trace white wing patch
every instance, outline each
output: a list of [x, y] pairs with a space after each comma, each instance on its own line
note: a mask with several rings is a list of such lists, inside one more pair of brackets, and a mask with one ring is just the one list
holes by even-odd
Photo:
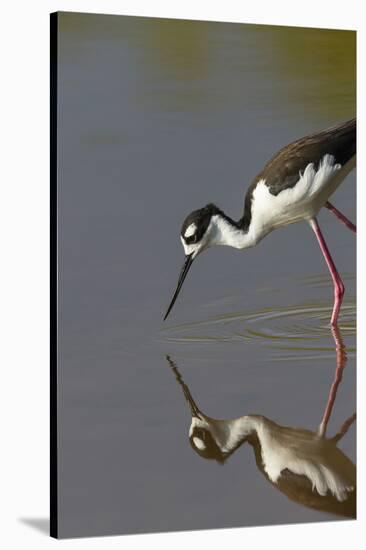
[[206, 448], [205, 444], [202, 440], [197, 437], [193, 437], [193, 441], [197, 449], [202, 450], [204, 450]]
[[294, 187], [282, 190], [278, 195], [272, 195], [264, 180], [259, 181], [253, 193], [251, 230], [254, 240], [259, 240], [275, 228], [311, 218], [316, 215], [319, 210], [342, 180], [347, 171], [346, 164], [342, 169], [342, 165], [336, 163], [332, 155], [326, 154], [322, 159], [316, 171], [313, 163], [308, 164], [304, 171], [299, 174], [299, 179]]
[[196, 233], [197, 229], [197, 227], [195, 223], [191, 223], [187, 228], [184, 234], [184, 237], [187, 238], [191, 237], [192, 236]]
[[[281, 475], [283, 470], [287, 469], [297, 475], [304, 475], [311, 482], [313, 490], [317, 491], [319, 495], [325, 496], [328, 491], [334, 495], [338, 501], [344, 501], [347, 497], [349, 492], [354, 491], [354, 486], [345, 479], [342, 474], [329, 466], [325, 466], [313, 451], [317, 451], [317, 442], [315, 438], [313, 444], [308, 450], [304, 446], [299, 453], [295, 445], [290, 445], [286, 446], [281, 443], [278, 434], [271, 433], [264, 425], [258, 433], [261, 445], [261, 451], [263, 466], [269, 478], [273, 483], [277, 483]], [[307, 453], [308, 457], [303, 453]]]

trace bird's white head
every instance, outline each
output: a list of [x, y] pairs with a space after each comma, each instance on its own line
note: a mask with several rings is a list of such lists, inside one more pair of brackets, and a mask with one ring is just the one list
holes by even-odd
[[225, 215], [213, 204], [209, 204], [203, 208], [191, 212], [185, 219], [182, 225], [180, 235], [185, 254], [185, 262], [181, 271], [176, 289], [164, 319], [165, 320], [169, 314], [176, 300], [188, 272], [194, 260], [198, 255], [211, 246], [222, 244], [220, 238], [220, 225], [219, 220], [224, 219]]
[[192, 395], [188, 386], [184, 381], [173, 360], [168, 355], [167, 358], [168, 363], [175, 375], [177, 381], [181, 387], [191, 414], [191, 423], [189, 431], [189, 441], [194, 451], [203, 458], [209, 459], [213, 459], [222, 464], [226, 461], [241, 444], [245, 442], [250, 434], [253, 430], [253, 423], [249, 416], [226, 420], [221, 420], [210, 417], [201, 411]]
[[223, 450], [217, 440], [214, 427], [211, 422], [202, 415], [202, 418], [193, 418], [189, 432], [189, 441], [193, 450], [202, 458], [214, 460], [222, 465], [231, 454]]
[[203, 208], [191, 212], [185, 219], [182, 225], [180, 235], [184, 250], [186, 256], [192, 256], [193, 259], [207, 248], [213, 244], [214, 236], [214, 225], [212, 222], [212, 217], [219, 215], [220, 211], [215, 205], [209, 204]]

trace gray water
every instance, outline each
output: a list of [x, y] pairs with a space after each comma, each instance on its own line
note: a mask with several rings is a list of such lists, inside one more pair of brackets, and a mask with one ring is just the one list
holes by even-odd
[[[304, 222], [275, 231], [254, 248], [243, 253], [224, 248], [210, 250], [194, 263], [175, 306], [166, 323], [161, 320], [171, 297], [184, 256], [178, 232], [186, 214], [212, 201], [235, 219], [241, 216], [245, 189], [266, 161], [281, 147], [295, 138], [355, 116], [355, 33], [350, 32], [61, 13], [59, 20], [58, 200], [59, 204], [59, 357], [58, 377], [59, 435], [59, 532], [62, 537], [247, 526], [337, 520], [338, 516], [314, 510], [287, 499], [257, 469], [251, 447], [244, 445], [223, 466], [194, 454], [187, 438], [191, 415], [165, 357], [170, 355], [203, 411], [212, 417], [227, 418], [253, 413], [264, 415], [280, 424], [317, 430], [336, 368], [336, 351], [329, 323], [334, 292], [327, 269], [311, 229]], [[329, 426], [330, 436], [356, 409], [355, 333], [356, 325], [355, 236], [325, 210], [318, 219], [347, 287], [339, 325], [348, 357]], [[355, 220], [355, 172], [351, 173], [332, 200], [350, 219]], [[355, 426], [338, 444], [345, 454], [355, 461]]]

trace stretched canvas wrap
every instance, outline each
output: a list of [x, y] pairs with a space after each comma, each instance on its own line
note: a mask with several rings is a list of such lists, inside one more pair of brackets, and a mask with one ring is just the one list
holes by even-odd
[[59, 12], [51, 15], [51, 535], [59, 538], [348, 520], [356, 518], [356, 279], [356, 160], [355, 81], [356, 32], [350, 31]]

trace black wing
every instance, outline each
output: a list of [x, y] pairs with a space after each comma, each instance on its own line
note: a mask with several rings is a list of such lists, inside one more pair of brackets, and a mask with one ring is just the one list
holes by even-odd
[[299, 174], [303, 172], [308, 165], [312, 162], [316, 168], [325, 154], [330, 154], [335, 158], [335, 162], [344, 165], [356, 154], [356, 119], [354, 118], [346, 122], [307, 136], [297, 140], [282, 148], [265, 166], [261, 172], [257, 175], [248, 189], [245, 200], [244, 218], [250, 216], [250, 212], [252, 193], [255, 187], [260, 180], [264, 180], [271, 194], [278, 195], [281, 191], [294, 186], [299, 179]]

